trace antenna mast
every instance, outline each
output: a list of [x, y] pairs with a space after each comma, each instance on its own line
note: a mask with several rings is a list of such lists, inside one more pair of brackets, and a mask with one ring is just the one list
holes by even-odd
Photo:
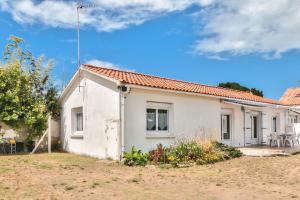
[[78, 56], [77, 60], [78, 68], [80, 67], [80, 23], [79, 12], [81, 8], [82, 10], [83, 6], [83, 5], [79, 3], [78, 2], [77, 9], [77, 55], [78, 53], [77, 57]]
[[87, 8], [95, 7], [95, 5], [93, 4], [83, 4], [82, 2], [78, 2], [77, 7], [77, 52], [78, 56], [77, 60], [78, 68], [80, 67], [80, 9]]

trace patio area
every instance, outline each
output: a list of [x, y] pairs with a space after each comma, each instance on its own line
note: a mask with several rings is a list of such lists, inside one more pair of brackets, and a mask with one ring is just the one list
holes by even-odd
[[252, 145], [254, 146], [250, 146], [238, 148], [244, 155], [249, 156], [261, 157], [280, 156], [289, 156], [295, 154], [300, 153], [300, 146], [290, 147], [271, 147], [267, 145]]

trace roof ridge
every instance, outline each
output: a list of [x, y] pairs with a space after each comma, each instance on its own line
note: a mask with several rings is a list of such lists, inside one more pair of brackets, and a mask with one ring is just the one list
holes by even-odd
[[81, 65], [92, 67], [106, 69], [115, 71], [120, 72], [130, 73], [133, 74], [145, 76], [157, 78], [179, 82], [191, 84], [198, 85], [202, 86], [215, 88], [220, 89], [237, 92], [245, 94], [249, 94], [259, 98], [270, 99], [268, 100], [278, 101], [273, 99], [272, 99], [255, 95], [253, 93], [245, 91], [237, 90], [229, 88], [225, 88], [225, 87], [211, 85], [198, 83], [188, 81], [172, 79], [172, 78], [161, 77], [159, 76], [147, 74], [136, 72], [129, 71], [117, 69], [109, 68], [101, 66], [99, 66], [88, 64], [83, 64]]

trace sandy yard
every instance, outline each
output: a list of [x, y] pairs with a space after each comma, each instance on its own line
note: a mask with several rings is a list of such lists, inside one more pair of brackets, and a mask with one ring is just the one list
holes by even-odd
[[232, 199], [300, 199], [300, 155], [288, 157], [257, 158], [245, 157], [215, 164], [181, 169], [164, 169], [159, 167], [149, 166], [144, 168], [140, 167], [133, 168], [124, 166], [112, 161], [107, 161], [64, 153], [54, 153], [52, 154], [22, 155], [14, 156], [4, 156], [0, 157], [0, 199], [117, 199]]

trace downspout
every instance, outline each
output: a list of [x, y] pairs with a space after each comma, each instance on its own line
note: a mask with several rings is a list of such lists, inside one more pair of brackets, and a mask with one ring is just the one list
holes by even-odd
[[123, 156], [125, 149], [125, 112], [125, 102], [126, 94], [130, 93], [129, 92], [129, 88], [128, 88], [124, 85], [121, 83], [118, 84], [119, 96], [119, 158], [120, 162], [123, 158]]
[[243, 116], [244, 120], [243, 118], [244, 123], [243, 121], [244, 125], [243, 127], [244, 135], [244, 148], [245, 146], [245, 136], [246, 132], [245, 129], [246, 131], [245, 122], [245, 109], [243, 105], [241, 108], [241, 109], [243, 112]]
[[122, 123], [123, 125], [122, 109], [123, 109], [122, 102], [122, 93], [120, 87], [121, 86], [118, 86], [119, 92], [119, 146], [118, 150], [119, 154], [119, 161], [121, 161], [123, 156], [123, 149], [122, 151], [123, 143], [123, 127]]

